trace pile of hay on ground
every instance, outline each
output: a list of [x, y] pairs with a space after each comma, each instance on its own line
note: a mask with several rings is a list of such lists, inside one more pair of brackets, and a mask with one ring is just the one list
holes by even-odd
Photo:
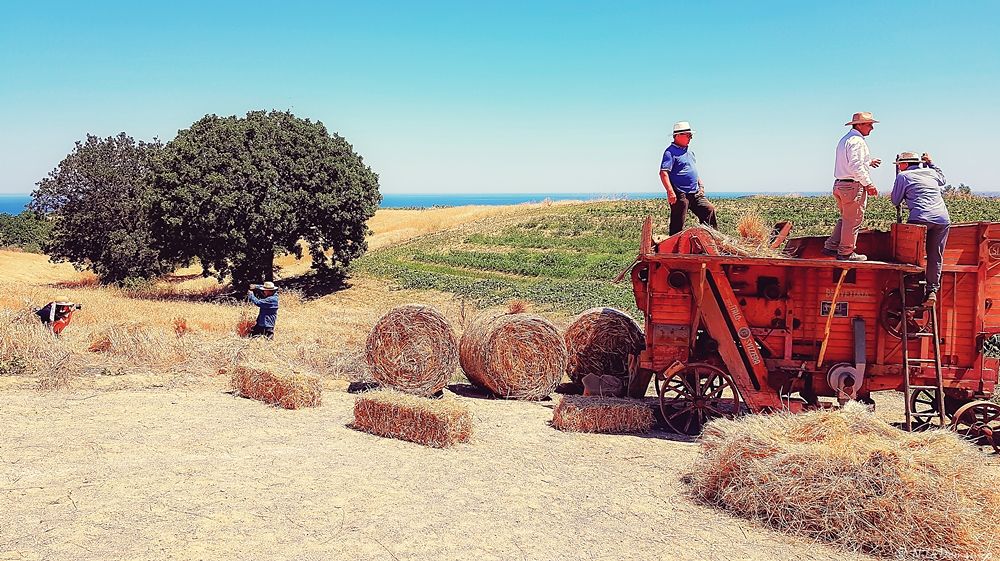
[[373, 327], [366, 341], [366, 357], [372, 376], [379, 384], [407, 393], [423, 396], [429, 396], [441, 391], [450, 380], [459, 365], [457, 339], [447, 319], [432, 307], [419, 305], [407, 305], [393, 309], [382, 317]]
[[602, 307], [588, 310], [577, 316], [567, 329], [564, 336], [567, 352], [567, 364], [566, 373], [573, 382], [580, 384], [585, 376], [592, 374], [598, 376], [613, 376], [623, 381], [622, 389], [626, 388], [629, 375], [629, 359], [643, 350], [645, 346], [644, 336], [640, 327], [630, 316], [616, 309]]
[[468, 378], [473, 384], [486, 389], [500, 397], [533, 400], [542, 399], [552, 393], [561, 380], [566, 368], [566, 348], [563, 340], [554, 326], [542, 317], [520, 313], [479, 317], [463, 334], [460, 343], [460, 363]]
[[353, 428], [380, 436], [394, 438], [439, 448], [470, 441], [472, 433], [472, 418], [467, 408], [453, 398], [430, 399], [388, 390], [377, 390], [364, 393], [358, 396], [355, 403]]
[[645, 433], [651, 430], [655, 422], [652, 409], [643, 401], [603, 397], [564, 396], [554, 410], [552, 423], [554, 427], [564, 431], [598, 433]]
[[299, 373], [277, 374], [266, 368], [258, 366], [237, 366], [231, 370], [230, 385], [236, 395], [260, 401], [287, 409], [295, 409], [318, 406], [321, 402], [322, 384], [318, 376]]
[[983, 467], [984, 456], [949, 430], [908, 434], [875, 418], [862, 404], [850, 403], [842, 410], [798, 414], [753, 415], [736, 420], [716, 420], [707, 425], [702, 437], [701, 456], [689, 477], [693, 496], [738, 514], [790, 533], [835, 544], [846, 549], [897, 558], [938, 559], [983, 559], [1000, 557], [1000, 487]]

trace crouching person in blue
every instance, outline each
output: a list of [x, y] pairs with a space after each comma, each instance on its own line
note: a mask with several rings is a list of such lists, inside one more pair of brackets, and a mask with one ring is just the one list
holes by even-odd
[[[252, 286], [248, 293], [248, 300], [252, 303], [260, 308], [256, 322], [249, 336], [252, 337], [265, 337], [272, 340], [279, 305], [276, 287], [273, 282], [268, 281], [261, 285]], [[259, 288], [263, 297], [258, 298], [254, 291], [255, 288]]]

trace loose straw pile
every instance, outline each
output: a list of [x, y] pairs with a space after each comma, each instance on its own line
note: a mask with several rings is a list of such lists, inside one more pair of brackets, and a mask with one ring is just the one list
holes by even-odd
[[445, 317], [433, 308], [420, 305], [406, 305], [391, 310], [376, 323], [369, 334], [366, 345], [366, 358], [371, 370], [372, 377], [380, 384], [402, 392], [423, 396], [430, 396], [442, 390], [458, 367], [458, 346], [455, 334]]
[[716, 420], [707, 425], [701, 440], [701, 456], [689, 478], [694, 497], [793, 534], [836, 544], [845, 549], [896, 558], [921, 559], [983, 559], [1000, 557], [1000, 486], [983, 466], [984, 456], [950, 430], [907, 434], [875, 418], [862, 404], [850, 403], [843, 410], [798, 414], [751, 415], [737, 420]]

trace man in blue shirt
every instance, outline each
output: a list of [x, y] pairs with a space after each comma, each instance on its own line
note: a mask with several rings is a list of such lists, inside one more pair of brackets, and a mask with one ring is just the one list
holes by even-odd
[[248, 292], [248, 300], [252, 303], [260, 308], [255, 325], [251, 331], [250, 337], [265, 337], [272, 340], [279, 305], [276, 291], [276, 287], [273, 282], [268, 281], [259, 286], [263, 297], [259, 299], [254, 293], [254, 285]]
[[[936, 302], [938, 292], [940, 288], [943, 254], [947, 241], [950, 228], [950, 217], [942, 195], [942, 188], [945, 184], [945, 178], [942, 171], [932, 163], [931, 156], [925, 152], [919, 159], [915, 152], [903, 152], [897, 156], [896, 162], [898, 171], [891, 196], [892, 203], [898, 207], [905, 201], [909, 210], [908, 223], [921, 224], [926, 226], [927, 267], [926, 276], [926, 298], [928, 302]], [[921, 168], [921, 160], [925, 167]]]
[[683, 230], [687, 212], [689, 208], [702, 223], [717, 229], [716, 209], [704, 195], [704, 187], [695, 167], [696, 159], [694, 153], [688, 148], [693, 135], [689, 122], [677, 122], [673, 128], [673, 143], [664, 151], [660, 169], [660, 179], [666, 191], [671, 210], [669, 229], [669, 234], [673, 235]]

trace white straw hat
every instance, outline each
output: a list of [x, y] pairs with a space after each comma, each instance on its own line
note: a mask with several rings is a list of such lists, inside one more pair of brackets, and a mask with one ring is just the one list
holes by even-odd
[[683, 121], [673, 124], [673, 134], [675, 135], [683, 133], [689, 133], [693, 134], [694, 132], [691, 128], [689, 122]]

